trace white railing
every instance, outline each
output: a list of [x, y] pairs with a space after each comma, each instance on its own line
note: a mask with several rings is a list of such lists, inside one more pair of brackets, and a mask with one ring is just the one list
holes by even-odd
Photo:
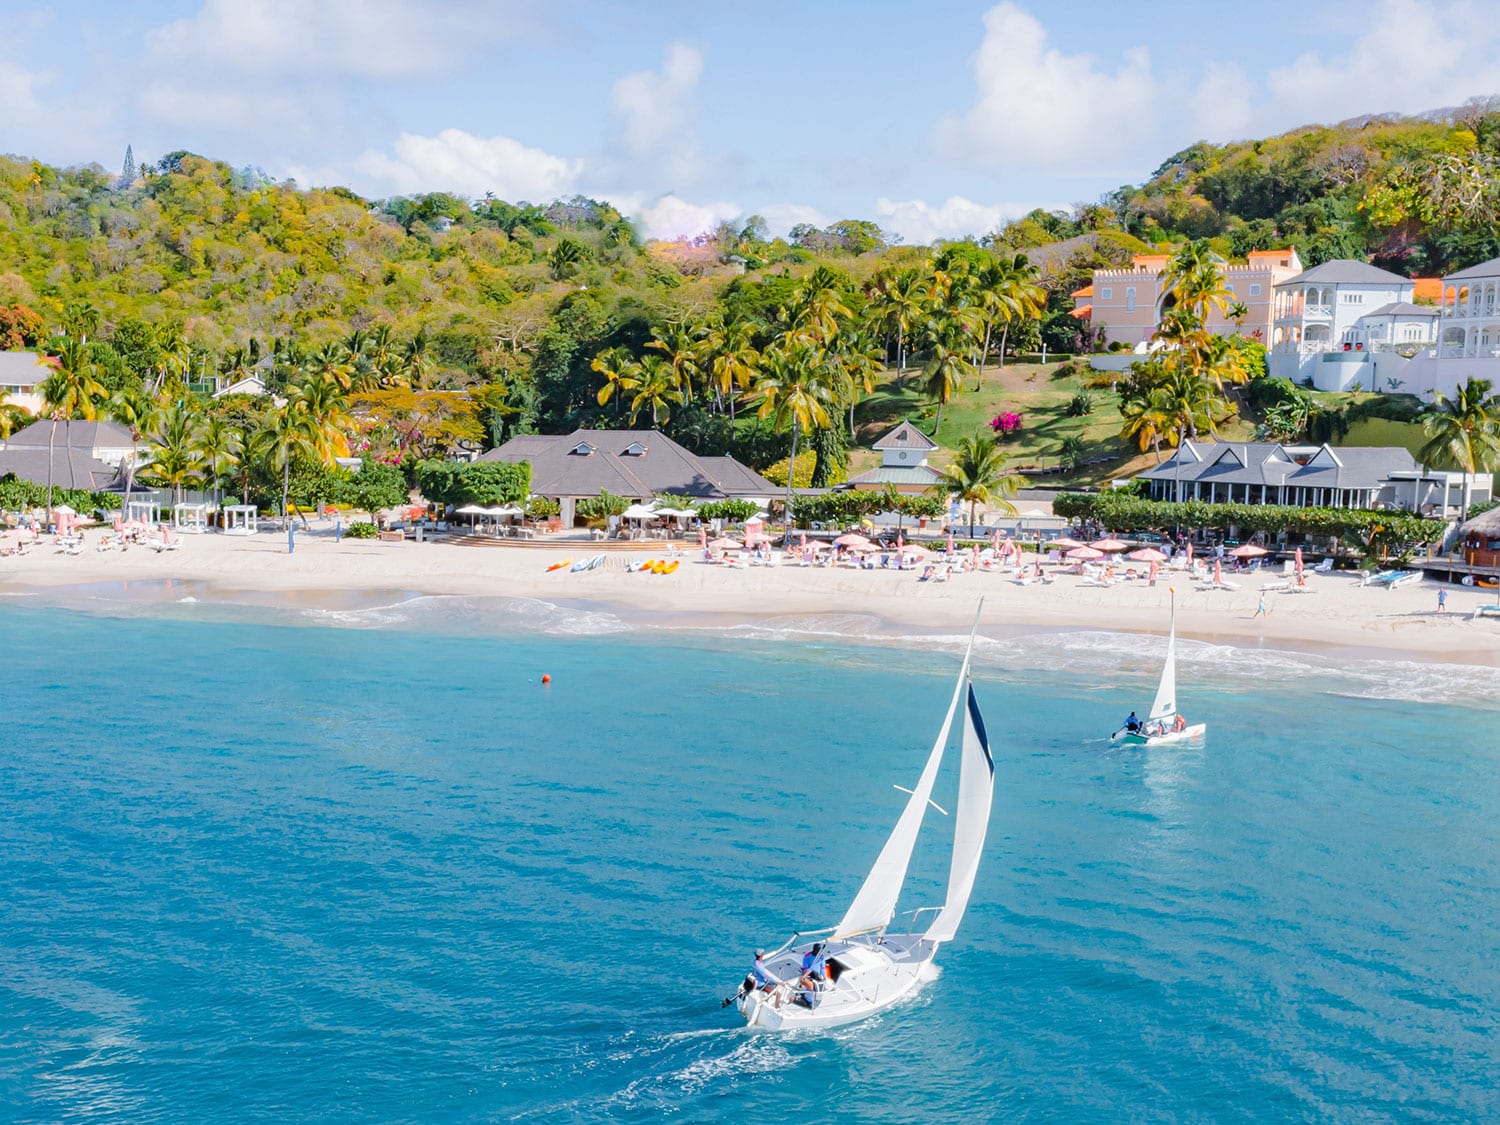
[[1326, 305], [1306, 305], [1304, 309], [1304, 317], [1328, 318], [1332, 318], [1333, 314], [1332, 306]]

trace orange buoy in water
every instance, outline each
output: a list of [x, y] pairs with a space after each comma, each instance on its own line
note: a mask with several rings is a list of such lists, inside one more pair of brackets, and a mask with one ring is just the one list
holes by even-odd
[[543, 674], [540, 681], [544, 684], [550, 684], [551, 680], [550, 674]]

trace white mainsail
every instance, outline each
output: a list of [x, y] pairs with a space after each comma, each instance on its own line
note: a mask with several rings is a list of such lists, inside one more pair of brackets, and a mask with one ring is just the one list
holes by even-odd
[[835, 938], [885, 927], [893, 916], [950, 733], [953, 719], [966, 684], [974, 637], [972, 632], [950, 705], [921, 776], [891, 834], [856, 896], [835, 930]]
[[986, 837], [993, 792], [994, 764], [975, 694], [971, 683], [968, 688], [961, 758], [959, 790], [947, 901], [936, 919], [923, 936], [929, 941], [940, 942], [951, 940], [955, 935], [968, 905]]
[[1153, 720], [1164, 720], [1172, 718], [1177, 714], [1176, 704], [1175, 643], [1175, 601], [1174, 599], [1166, 658], [1157, 692], [1148, 719]]

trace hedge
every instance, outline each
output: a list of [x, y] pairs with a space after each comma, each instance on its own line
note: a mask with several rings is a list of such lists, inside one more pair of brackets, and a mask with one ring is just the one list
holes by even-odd
[[1413, 545], [1440, 541], [1445, 531], [1445, 523], [1397, 511], [1227, 503], [1151, 501], [1137, 496], [1106, 491], [1099, 493], [1062, 493], [1053, 502], [1054, 513], [1067, 519], [1090, 519], [1114, 531], [1159, 530], [1176, 526], [1222, 530], [1233, 528], [1242, 533], [1291, 533], [1335, 537], [1355, 537], [1364, 542]]
[[[20, 479], [13, 474], [7, 474], [0, 482], [0, 510], [18, 510], [30, 508], [44, 508], [47, 503], [47, 485]], [[66, 505], [81, 513], [87, 514], [97, 510], [120, 509], [122, 496], [116, 494], [63, 488], [54, 484], [52, 491], [52, 505], [54, 509]]]

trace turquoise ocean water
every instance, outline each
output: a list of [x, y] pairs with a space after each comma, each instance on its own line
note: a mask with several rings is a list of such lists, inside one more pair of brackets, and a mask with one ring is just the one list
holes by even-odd
[[[417, 599], [370, 609], [275, 611], [174, 602], [69, 612], [9, 598], [0, 610], [6, 689], [0, 745], [0, 1117], [44, 1122], [857, 1120], [1232, 1121], [1496, 1120], [1500, 1109], [1500, 673], [1183, 645], [1180, 695], [1211, 728], [1203, 748], [1121, 752], [1101, 739], [1127, 709], [1149, 704], [1160, 643], [1099, 633], [999, 639], [983, 643], [976, 677], [998, 764], [993, 820], [971, 910], [934, 983], [909, 1005], [837, 1033], [792, 1038], [746, 1032], [721, 1008], [758, 944], [838, 919], [894, 820], [952, 690], [957, 638], [862, 636], [857, 618], [773, 622], [726, 632], [641, 629], [607, 614], [501, 600]], [[937, 816], [913, 871], [912, 904], [939, 900], [946, 821]]]

